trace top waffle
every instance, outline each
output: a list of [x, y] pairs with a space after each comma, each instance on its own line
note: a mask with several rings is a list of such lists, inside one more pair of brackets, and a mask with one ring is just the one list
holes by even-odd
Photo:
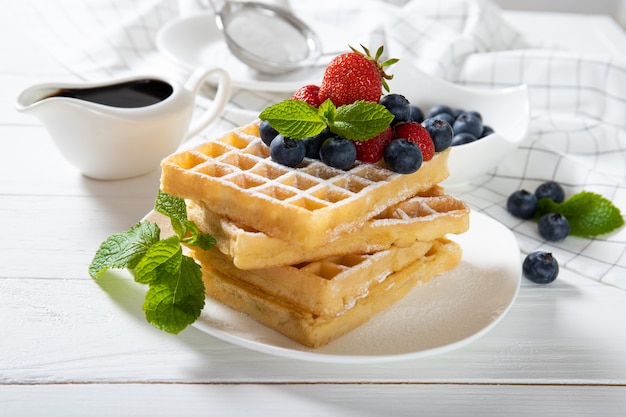
[[449, 175], [447, 164], [449, 150], [438, 153], [413, 174], [397, 174], [380, 165], [356, 163], [351, 169], [345, 171], [332, 168], [318, 161], [307, 159], [297, 168], [288, 168], [271, 160], [267, 146], [258, 138], [258, 121], [208, 141], [194, 148], [174, 154], [163, 160], [161, 186], [164, 192], [177, 196], [203, 202], [214, 212], [276, 238], [296, 243], [304, 247], [317, 247], [341, 234], [355, 229], [390, 206], [431, 188]]

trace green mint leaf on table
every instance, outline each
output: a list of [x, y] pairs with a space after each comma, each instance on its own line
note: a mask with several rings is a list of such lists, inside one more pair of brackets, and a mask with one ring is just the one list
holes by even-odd
[[97, 251], [93, 260], [89, 267], [89, 273], [91, 277], [97, 278], [108, 269], [113, 268], [123, 269], [124, 268], [133, 269], [138, 263], [152, 245], [159, 240], [160, 230], [158, 226], [145, 221], [137, 224], [125, 232], [119, 233], [112, 235], [103, 242]]
[[558, 213], [566, 217], [570, 225], [570, 235], [575, 236], [589, 238], [608, 233], [613, 231], [624, 225], [624, 220], [618, 208], [614, 206], [611, 201], [596, 193], [585, 191], [581, 191], [561, 203], [556, 203], [548, 198], [542, 198], [538, 203], [538, 209], [536, 215], [537, 219], [546, 214], [553, 213]]
[[155, 210], [169, 218], [176, 235], [161, 239], [159, 225], [143, 220], [128, 231], [112, 235], [103, 242], [97, 251], [89, 267], [89, 273], [95, 280], [108, 269], [130, 269], [134, 271], [135, 281], [149, 286], [143, 307], [147, 320], [156, 327], [171, 333], [178, 333], [198, 318], [204, 305], [205, 292], [200, 266], [190, 257], [183, 254], [181, 243], [207, 250], [214, 246], [216, 242], [212, 236], [201, 233], [195, 224], [187, 219], [186, 208], [184, 200], [159, 191], [155, 203]]
[[167, 273], [157, 282], [151, 285], [147, 293], [143, 307], [147, 320], [159, 329], [175, 334], [181, 331], [196, 320], [204, 306], [205, 296], [201, 270], [192, 258], [182, 255], [174, 274]]
[[175, 273], [180, 267], [180, 260], [182, 256], [182, 251], [179, 238], [175, 235], [166, 239], [155, 242], [149, 249], [139, 262], [134, 270], [135, 274], [135, 281], [144, 284], [150, 284], [156, 282], [165, 275]]
[[302, 101], [296, 100], [286, 100], [268, 107], [259, 115], [259, 119], [268, 121], [281, 135], [293, 139], [305, 139], [319, 134], [327, 127], [335, 134], [354, 140], [367, 140], [380, 134], [393, 121], [393, 115], [383, 106], [377, 103], [362, 101], [358, 101], [354, 103], [336, 108], [330, 100], [326, 100], [318, 109]]

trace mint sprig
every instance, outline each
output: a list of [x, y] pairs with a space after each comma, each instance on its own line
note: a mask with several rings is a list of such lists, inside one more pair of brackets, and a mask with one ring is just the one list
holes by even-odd
[[299, 100], [286, 100], [265, 108], [258, 118], [267, 121], [281, 134], [292, 139], [304, 139], [320, 134], [327, 126], [331, 132], [352, 140], [367, 140], [378, 135], [388, 127], [394, 116], [383, 106], [375, 102], [359, 101], [338, 108], [328, 99], [317, 108]]
[[161, 239], [159, 226], [146, 220], [138, 223], [125, 232], [114, 234], [107, 238], [98, 249], [89, 267], [89, 275], [96, 280], [108, 269], [129, 269], [134, 271], [135, 282], [148, 285], [148, 289], [143, 307], [147, 320], [157, 328], [175, 334], [181, 331], [198, 318], [204, 305], [205, 293], [200, 266], [190, 257], [183, 254], [181, 243], [206, 249], [213, 247], [216, 242], [212, 236], [200, 233], [196, 225], [187, 219], [186, 208], [184, 200], [159, 191], [155, 203], [155, 210], [169, 217], [175, 235]]
[[581, 191], [561, 203], [557, 203], [549, 198], [543, 198], [538, 201], [538, 207], [534, 218], [537, 220], [546, 214], [553, 213], [558, 213], [566, 217], [570, 225], [570, 235], [587, 238], [594, 237], [614, 231], [624, 225], [624, 220], [620, 211], [611, 201], [598, 194], [587, 191]]

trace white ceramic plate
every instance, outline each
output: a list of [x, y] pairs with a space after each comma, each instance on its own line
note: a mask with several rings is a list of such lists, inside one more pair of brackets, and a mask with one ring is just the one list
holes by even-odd
[[470, 229], [466, 234], [451, 237], [462, 246], [464, 253], [461, 263], [455, 270], [435, 278], [428, 283], [417, 287], [401, 301], [376, 316], [369, 322], [325, 346], [317, 349], [307, 348], [264, 326], [242, 313], [233, 310], [211, 299], [207, 299], [205, 307], [195, 327], [215, 337], [239, 346], [273, 355], [308, 361], [335, 363], [375, 363], [414, 359], [443, 353], [462, 347], [484, 335], [498, 323], [508, 311], [518, 293], [521, 277], [521, 266], [517, 241], [509, 229], [487, 216], [472, 212]]
[[323, 72], [323, 67], [305, 69], [288, 74], [279, 75], [275, 76], [260, 74], [251, 69], [232, 55], [228, 49], [220, 31], [217, 27], [212, 13], [201, 13], [172, 20], [157, 33], [156, 42], [158, 50], [174, 62], [188, 70], [192, 71], [201, 66], [211, 67], [216, 66], [226, 69], [231, 75], [233, 87], [251, 90], [275, 92], [292, 92], [307, 84], [320, 84]]

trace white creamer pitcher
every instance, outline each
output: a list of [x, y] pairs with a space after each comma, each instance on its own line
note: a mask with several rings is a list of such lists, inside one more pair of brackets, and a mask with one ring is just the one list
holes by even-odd
[[[221, 114], [230, 97], [231, 91], [231, 81], [227, 72], [219, 68], [200, 68], [194, 72], [185, 84], [158, 76], [136, 76], [95, 83], [45, 83], [28, 87], [17, 96], [16, 106], [19, 111], [39, 117], [63, 156], [86, 176], [97, 179], [119, 179], [142, 175], [158, 168], [161, 160], [176, 150], [184, 140], [197, 134]], [[197, 93], [207, 77], [217, 77], [217, 92], [210, 108], [191, 123]]]

